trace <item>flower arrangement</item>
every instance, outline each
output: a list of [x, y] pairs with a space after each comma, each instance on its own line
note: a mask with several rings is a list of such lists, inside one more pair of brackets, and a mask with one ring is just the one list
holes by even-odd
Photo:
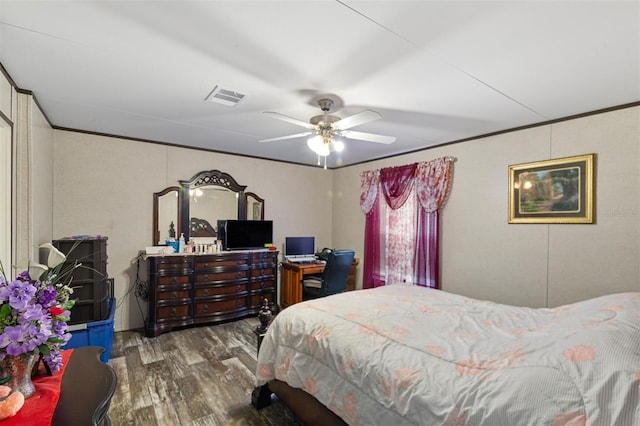
[[67, 331], [67, 323], [70, 318], [70, 310], [76, 301], [70, 298], [73, 291], [71, 287], [71, 272], [81, 264], [65, 265], [66, 256], [49, 243], [38, 246], [48, 251], [47, 265], [31, 264], [12, 281], [8, 281], [0, 263], [0, 360], [8, 356], [15, 356], [38, 349], [50, 371], [58, 371], [62, 365], [61, 347], [72, 337]]

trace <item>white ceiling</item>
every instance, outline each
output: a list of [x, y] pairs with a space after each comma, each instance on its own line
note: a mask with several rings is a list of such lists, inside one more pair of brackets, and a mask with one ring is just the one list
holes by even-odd
[[[347, 139], [345, 152], [329, 156], [328, 167], [338, 167], [511, 128], [640, 101], [640, 1], [338, 1], [152, 1], [56, 1], [0, 0], [0, 62], [20, 89], [31, 91], [54, 126], [315, 165], [318, 157], [306, 147], [305, 137], [261, 144], [258, 140], [303, 132], [303, 128], [266, 116], [262, 111], [274, 111], [304, 121], [321, 112], [315, 103], [320, 95], [329, 94], [336, 100], [335, 116], [345, 117], [369, 108], [379, 112], [383, 118], [352, 130], [396, 136], [397, 142], [387, 145]], [[232, 108], [203, 100], [216, 85], [247, 95], [244, 100]]]

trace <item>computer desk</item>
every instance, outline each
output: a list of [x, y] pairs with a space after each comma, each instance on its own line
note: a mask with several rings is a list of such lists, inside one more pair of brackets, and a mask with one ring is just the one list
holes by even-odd
[[[281, 308], [283, 309], [303, 300], [302, 281], [305, 275], [314, 274], [319, 274], [324, 271], [325, 263], [296, 263], [282, 262], [281, 277]], [[355, 289], [355, 280], [356, 268], [359, 262], [356, 257], [353, 262], [349, 272], [346, 291], [350, 291]]]

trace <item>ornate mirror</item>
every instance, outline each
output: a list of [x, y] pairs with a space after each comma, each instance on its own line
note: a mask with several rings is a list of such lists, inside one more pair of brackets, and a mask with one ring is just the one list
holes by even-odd
[[167, 238], [179, 238], [180, 232], [180, 211], [181, 207], [180, 198], [180, 192], [181, 188], [177, 186], [172, 186], [153, 194], [153, 245], [164, 245]]
[[201, 172], [193, 176], [190, 180], [180, 181], [182, 198], [181, 217], [181, 229], [187, 240], [194, 237], [211, 238], [217, 238], [217, 220], [246, 218], [246, 200], [244, 192], [246, 186], [240, 185], [229, 174], [216, 170]]
[[254, 193], [250, 192], [245, 192], [246, 204], [246, 219], [251, 220], [264, 220], [264, 200], [258, 196]]

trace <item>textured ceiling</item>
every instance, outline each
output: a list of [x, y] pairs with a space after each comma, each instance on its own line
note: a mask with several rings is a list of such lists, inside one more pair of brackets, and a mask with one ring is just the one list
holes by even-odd
[[[20, 89], [32, 91], [53, 126], [315, 165], [318, 157], [306, 147], [306, 137], [261, 144], [258, 140], [304, 132], [304, 128], [264, 115], [263, 111], [273, 111], [304, 121], [320, 113], [316, 100], [326, 94], [336, 101], [334, 114], [342, 118], [372, 108], [383, 118], [351, 129], [397, 137], [396, 143], [386, 145], [347, 139], [345, 152], [328, 157], [328, 167], [339, 167], [480, 135], [633, 102], [640, 101], [640, 1], [519, 1], [505, 2], [465, 1], [56, 1], [0, 0], [0, 62]], [[204, 101], [215, 85], [242, 93], [246, 97], [234, 107]]]

